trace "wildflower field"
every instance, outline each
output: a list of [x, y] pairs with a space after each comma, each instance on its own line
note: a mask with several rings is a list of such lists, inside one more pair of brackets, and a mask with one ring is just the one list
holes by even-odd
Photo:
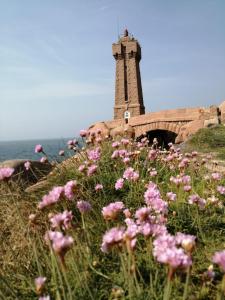
[[[57, 164], [47, 179], [47, 185], [36, 192], [26, 193], [23, 186], [13, 179], [14, 170], [9, 168], [0, 168], [0, 230], [1, 238], [0, 261], [0, 299], [55, 299], [60, 300], [85, 299], [146, 299], [164, 300], [173, 299], [225, 299], [225, 178], [224, 174], [207, 170], [205, 165], [212, 157], [208, 154], [200, 155], [195, 151], [183, 154], [180, 149], [169, 143], [166, 151], [158, 147], [156, 139], [150, 147], [147, 138], [143, 137], [139, 142], [124, 138], [112, 141], [109, 137], [104, 137], [100, 130], [91, 136], [85, 131], [80, 132], [86, 146], [65, 163]], [[45, 150], [38, 144], [35, 150], [41, 154]], [[25, 171], [31, 168], [29, 161], [24, 167]], [[72, 147], [76, 144], [70, 141], [68, 146]]]

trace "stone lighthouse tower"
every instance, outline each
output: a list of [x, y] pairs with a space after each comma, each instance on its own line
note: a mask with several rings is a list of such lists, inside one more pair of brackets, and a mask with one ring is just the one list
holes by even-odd
[[127, 123], [130, 117], [137, 116], [145, 113], [145, 108], [143, 102], [141, 79], [140, 72], [139, 63], [141, 59], [141, 48], [137, 40], [129, 35], [127, 29], [124, 32], [124, 36], [120, 38], [118, 42], [113, 44], [112, 47], [113, 55], [116, 61], [116, 71], [115, 94], [114, 119], [125, 119]]

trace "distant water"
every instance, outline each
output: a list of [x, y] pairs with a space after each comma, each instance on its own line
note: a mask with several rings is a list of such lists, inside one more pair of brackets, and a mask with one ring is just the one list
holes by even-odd
[[34, 149], [37, 144], [41, 144], [42, 145], [45, 152], [51, 161], [53, 159], [61, 160], [58, 154], [59, 150], [65, 150], [66, 156], [67, 157], [69, 157], [74, 154], [74, 152], [70, 150], [67, 149], [67, 143], [68, 139], [61, 138], [59, 139], [32, 140], [22, 141], [14, 141], [0, 142], [0, 161], [3, 161], [13, 159], [21, 159], [38, 160], [43, 156], [40, 152], [38, 154], [34, 152]]

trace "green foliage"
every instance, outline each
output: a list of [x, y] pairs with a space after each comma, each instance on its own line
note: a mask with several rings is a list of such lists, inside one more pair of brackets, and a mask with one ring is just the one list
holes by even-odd
[[195, 150], [203, 152], [217, 152], [218, 156], [218, 158], [224, 159], [225, 157], [225, 126], [223, 125], [218, 125], [214, 127], [204, 128], [202, 128], [187, 141], [185, 146], [188, 151], [193, 150]]

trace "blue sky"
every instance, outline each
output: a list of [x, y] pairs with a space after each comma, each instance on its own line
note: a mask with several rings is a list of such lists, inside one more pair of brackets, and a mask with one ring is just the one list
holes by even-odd
[[76, 136], [81, 128], [85, 128], [92, 123], [99, 120], [111, 119], [113, 114], [114, 94], [115, 63], [111, 53], [111, 44], [117, 40], [118, 32], [122, 33], [125, 27], [139, 40], [142, 48], [141, 74], [144, 100], [146, 111], [184, 107], [205, 106], [222, 102], [225, 98], [225, 0], [215, 0], [102, 0], [0, 0], [0, 140], [34, 139]]

